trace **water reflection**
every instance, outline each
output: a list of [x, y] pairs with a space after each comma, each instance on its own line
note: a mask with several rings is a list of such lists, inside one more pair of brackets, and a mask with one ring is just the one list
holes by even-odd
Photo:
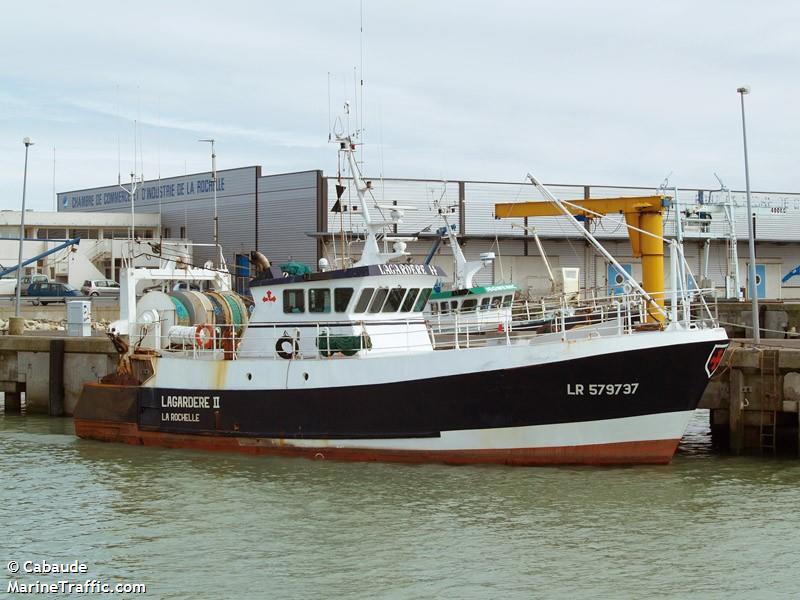
[[656, 595], [664, 597], [754, 597], [748, 590], [788, 593], [796, 587], [791, 574], [800, 554], [792, 533], [800, 524], [800, 466], [797, 462], [715, 456], [710, 450], [706, 425], [699, 414], [672, 465], [652, 467], [592, 468], [451, 467], [436, 465], [390, 465], [257, 457], [105, 444], [75, 439], [69, 420], [10, 416], [0, 418], [0, 464], [5, 482], [0, 495], [3, 555], [86, 560], [94, 576], [148, 582], [155, 598], [263, 597], [267, 595], [422, 598], [634, 597]]

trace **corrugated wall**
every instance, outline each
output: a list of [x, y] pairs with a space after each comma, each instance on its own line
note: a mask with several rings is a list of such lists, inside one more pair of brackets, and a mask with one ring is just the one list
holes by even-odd
[[[448, 215], [448, 221], [458, 229], [460, 215], [458, 182], [418, 180], [373, 179], [365, 178], [373, 183], [372, 196], [378, 205], [395, 205], [412, 208], [405, 211], [403, 222], [398, 228], [399, 233], [433, 232], [444, 224], [438, 216], [433, 202], [438, 200], [442, 207], [452, 207], [454, 212]], [[337, 232], [342, 230], [358, 232], [363, 231], [362, 220], [351, 215], [352, 208], [341, 215], [329, 212], [336, 202], [335, 186], [336, 178], [326, 178], [328, 193], [328, 230]], [[349, 178], [342, 179], [346, 188], [342, 197], [342, 204], [351, 207], [358, 205], [358, 198]], [[370, 203], [370, 213], [374, 219], [381, 219], [380, 211], [374, 207]]]
[[[135, 201], [135, 212], [161, 213], [162, 231], [169, 228], [168, 237], [179, 238], [181, 234], [181, 227], [185, 227], [185, 237], [194, 243], [213, 244], [213, 189], [210, 185], [211, 172], [206, 172], [154, 180], [147, 180], [138, 186]], [[217, 207], [220, 240], [226, 260], [231, 268], [234, 253], [254, 247], [255, 239], [255, 221], [254, 217], [256, 180], [260, 167], [253, 166], [235, 169], [221, 170], [217, 173], [220, 188], [217, 193]], [[57, 194], [59, 211], [82, 212], [130, 212], [128, 193], [113, 185], [104, 187]], [[212, 248], [194, 248], [194, 262], [199, 265], [212, 258], [214, 253]]]
[[321, 172], [316, 170], [287, 174], [266, 176], [258, 178], [258, 249], [263, 253], [275, 264], [282, 264], [290, 259], [307, 264], [315, 271], [317, 263], [317, 238], [307, 235], [317, 233], [318, 182], [321, 177]]

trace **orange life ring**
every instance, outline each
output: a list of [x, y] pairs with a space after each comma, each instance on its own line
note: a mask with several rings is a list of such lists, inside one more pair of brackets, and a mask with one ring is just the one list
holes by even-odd
[[[211, 325], [207, 324], [196, 325], [195, 334], [195, 338], [196, 346], [205, 349], [211, 349], [214, 344], [214, 340], [215, 332]], [[205, 330], [206, 335], [204, 340], [202, 334]]]

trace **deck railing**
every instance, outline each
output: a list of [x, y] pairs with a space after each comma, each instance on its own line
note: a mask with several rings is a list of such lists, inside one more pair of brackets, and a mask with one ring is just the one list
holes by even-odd
[[[259, 331], [270, 346], [256, 351], [240, 350], [241, 335], [237, 335], [237, 325], [204, 325], [176, 328], [162, 336], [153, 322], [140, 324], [140, 334], [150, 334], [165, 355], [176, 354], [201, 359], [235, 359], [253, 357], [266, 357], [285, 360], [338, 359], [375, 354], [401, 353], [453, 349], [468, 349], [486, 346], [566, 342], [599, 337], [621, 336], [666, 328], [670, 324], [656, 319], [646, 300], [634, 294], [613, 296], [592, 296], [587, 301], [565, 296], [515, 302], [511, 306], [481, 311], [480, 307], [468, 310], [454, 310], [427, 318], [423, 324], [420, 319], [396, 322], [389, 332], [386, 327], [371, 327], [376, 321], [347, 322], [340, 327], [320, 324], [300, 330], [276, 324], [269, 327], [259, 326]], [[707, 290], [697, 290], [681, 307], [679, 322], [682, 326], [707, 328], [717, 326], [716, 300], [711, 308], [704, 297]], [[347, 337], [346, 344], [332, 345], [331, 340], [341, 341]], [[482, 318], [496, 310], [495, 318], [487, 320]], [[404, 343], [397, 344], [398, 337], [404, 339]]]

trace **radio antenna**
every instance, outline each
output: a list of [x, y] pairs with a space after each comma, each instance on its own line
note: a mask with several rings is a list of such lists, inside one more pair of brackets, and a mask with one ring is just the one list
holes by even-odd
[[121, 186], [121, 135], [120, 130], [122, 117], [121, 112], [119, 88], [119, 83], [116, 87], [117, 99], [117, 131], [118, 153], [118, 186]]
[[328, 141], [331, 142], [332, 140], [332, 135], [331, 98], [331, 74], [328, 70], [327, 77], [328, 105], [328, 114], [329, 134]]
[[[360, 97], [360, 113], [359, 111], [361, 140], [363, 145], [365, 139], [364, 134], [364, 72], [364, 46], [363, 35], [364, 29], [363, 25], [364, 19], [364, 4], [362, 0], [360, 2]], [[362, 161], [363, 159], [363, 151], [362, 153]]]
[[56, 187], [56, 148], [57, 147], [53, 146], [53, 178], [52, 182], [53, 190], [54, 212], [57, 212], [58, 208], [57, 202]]

